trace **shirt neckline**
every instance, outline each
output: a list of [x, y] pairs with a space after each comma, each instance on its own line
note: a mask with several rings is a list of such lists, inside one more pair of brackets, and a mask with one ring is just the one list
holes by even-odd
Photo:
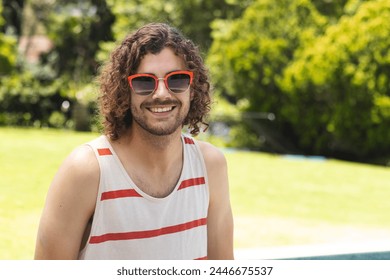
[[187, 167], [187, 151], [185, 148], [184, 135], [181, 135], [181, 139], [183, 152], [183, 158], [182, 169], [178, 180], [173, 190], [167, 196], [163, 197], [155, 197], [142, 191], [134, 182], [131, 177], [126, 170], [115, 150], [108, 139], [106, 135], [101, 135], [109, 148], [112, 152], [112, 155], [121, 171], [130, 185], [131, 189], [132, 188], [140, 195], [144, 198], [151, 201], [160, 202], [168, 200], [175, 195], [184, 177], [184, 172]]

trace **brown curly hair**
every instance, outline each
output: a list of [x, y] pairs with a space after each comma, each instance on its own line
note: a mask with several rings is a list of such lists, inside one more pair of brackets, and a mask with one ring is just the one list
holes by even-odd
[[201, 124], [208, 126], [204, 119], [210, 110], [210, 86], [208, 73], [204, 65], [198, 49], [192, 41], [186, 38], [176, 29], [165, 23], [152, 23], [142, 27], [125, 38], [121, 43], [111, 54], [110, 60], [103, 66], [97, 80], [100, 85], [99, 110], [102, 121], [104, 132], [111, 140], [118, 140], [131, 125], [133, 119], [130, 107], [130, 97], [131, 91], [127, 79], [128, 76], [134, 74], [144, 56], [149, 53], [157, 54], [167, 47], [171, 48], [178, 56], [182, 58], [187, 69], [194, 72], [194, 78], [191, 87], [194, 96], [191, 102], [189, 112], [184, 121], [183, 126], [187, 124], [191, 134], [195, 136], [199, 133]]

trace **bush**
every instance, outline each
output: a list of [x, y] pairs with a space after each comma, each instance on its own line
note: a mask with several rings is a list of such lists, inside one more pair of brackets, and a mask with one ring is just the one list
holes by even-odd
[[340, 155], [357, 160], [390, 153], [390, 132], [389, 128], [390, 118], [390, 53], [388, 48], [390, 44], [390, 0], [380, 0], [363, 3], [353, 16], [344, 16], [337, 25], [329, 27], [326, 33], [298, 56], [292, 64], [286, 69], [284, 79], [281, 85], [291, 98], [291, 106], [285, 109], [284, 115], [290, 116], [296, 134], [301, 135], [298, 143], [308, 151], [334, 155]]
[[[12, 71], [15, 66], [16, 60], [16, 39], [3, 33], [0, 33], [0, 76], [8, 74]], [[2, 15], [2, 5], [0, 2], [0, 29], [4, 24], [4, 20], [1, 15]]]
[[[62, 80], [49, 81], [41, 80], [28, 70], [21, 73], [8, 76], [1, 78], [0, 97], [0, 125], [27, 126], [34, 126], [43, 127], [50, 126], [59, 127], [61, 122], [64, 125], [70, 118], [69, 112], [61, 110], [63, 102], [66, 101], [71, 104], [75, 101], [62, 94], [64, 84]], [[63, 121], [59, 121], [61, 117]]]
[[[287, 146], [293, 137], [291, 131], [284, 129], [290, 125], [289, 117], [283, 118], [283, 108], [290, 105], [287, 94], [280, 88], [279, 84], [284, 70], [293, 59], [296, 51], [313, 41], [315, 37], [322, 33], [327, 23], [327, 19], [317, 12], [311, 1], [307, 0], [284, 0], [280, 1], [266, 0], [256, 0], [248, 7], [241, 18], [230, 22], [222, 21], [214, 21], [214, 40], [207, 60], [217, 89], [224, 96], [236, 103], [246, 100], [249, 105], [243, 108], [243, 112], [258, 113], [272, 113], [276, 116], [273, 127], [285, 142]], [[237, 140], [236, 144], [255, 145], [260, 148], [269, 142], [263, 142], [262, 135], [258, 135], [260, 129], [258, 124], [249, 126], [246, 119], [242, 128], [237, 128], [236, 136], [245, 135], [245, 139]], [[259, 139], [255, 140], [253, 136], [246, 137], [257, 133]]]
[[[240, 19], [228, 22], [220, 21], [214, 22], [214, 41], [208, 57], [208, 61], [218, 92], [236, 104], [243, 99], [248, 100], [249, 105], [242, 110], [249, 112], [265, 112], [274, 113], [276, 117], [271, 138], [276, 140], [280, 152], [285, 152], [286, 148], [305, 154], [317, 154], [353, 160], [363, 160], [383, 154], [390, 154], [389, 106], [390, 82], [390, 0], [362, 1], [353, 1], [345, 7], [345, 14], [340, 17], [326, 18], [317, 11], [312, 1], [302, 0], [285, 0], [281, 1], [259, 0], [253, 2]], [[257, 132], [244, 123], [242, 128], [238, 129], [236, 135], [244, 135], [247, 139], [236, 144], [251, 145], [256, 141], [245, 142], [252, 138], [245, 135], [242, 131]], [[262, 140], [256, 145], [261, 148]]]

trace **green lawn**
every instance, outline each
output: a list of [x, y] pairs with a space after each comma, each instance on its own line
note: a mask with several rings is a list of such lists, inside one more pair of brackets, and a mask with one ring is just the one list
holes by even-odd
[[[226, 155], [228, 162], [232, 205], [235, 218], [235, 247], [259, 247], [328, 242], [387, 238], [390, 234], [390, 205], [388, 201], [390, 194], [390, 168], [330, 160], [318, 161], [302, 159], [292, 159], [260, 153], [227, 151]], [[0, 128], [0, 254], [0, 259], [32, 259], [34, 250], [36, 233], [40, 215], [48, 187], [57, 169], [66, 156], [73, 148], [94, 138], [97, 134], [49, 130]]]
[[236, 225], [236, 247], [260, 247], [332, 242], [359, 242], [383, 239], [390, 239], [390, 204], [388, 200], [390, 196], [390, 168], [332, 160], [319, 161], [302, 158], [289, 158], [251, 152], [226, 153], [228, 159], [231, 191], [231, 197]]
[[20, 129], [0, 128], [0, 234], [0, 259], [29, 259], [33, 258], [36, 234], [40, 216], [49, 185], [57, 169], [66, 156], [76, 146], [92, 139], [96, 136], [88, 133], [80, 133], [52, 130]]

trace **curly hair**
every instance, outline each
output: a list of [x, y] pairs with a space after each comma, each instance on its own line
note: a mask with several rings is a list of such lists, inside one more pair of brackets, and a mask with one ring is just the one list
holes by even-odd
[[191, 135], [195, 136], [199, 133], [201, 124], [208, 126], [204, 119], [210, 110], [210, 84], [207, 70], [204, 65], [198, 49], [192, 41], [186, 38], [176, 29], [165, 23], [152, 23], [144, 26], [139, 29], [125, 38], [121, 43], [111, 54], [110, 60], [103, 66], [97, 80], [100, 85], [99, 108], [99, 113], [102, 119], [102, 123], [105, 134], [113, 140], [118, 140], [131, 125], [133, 119], [130, 107], [130, 97], [131, 91], [127, 79], [128, 76], [134, 74], [139, 66], [142, 59], [147, 53], [157, 54], [167, 47], [172, 49], [176, 55], [182, 58], [187, 69], [194, 72], [194, 78], [191, 87], [194, 96], [191, 102], [189, 112], [183, 123], [183, 126], [188, 125]]

